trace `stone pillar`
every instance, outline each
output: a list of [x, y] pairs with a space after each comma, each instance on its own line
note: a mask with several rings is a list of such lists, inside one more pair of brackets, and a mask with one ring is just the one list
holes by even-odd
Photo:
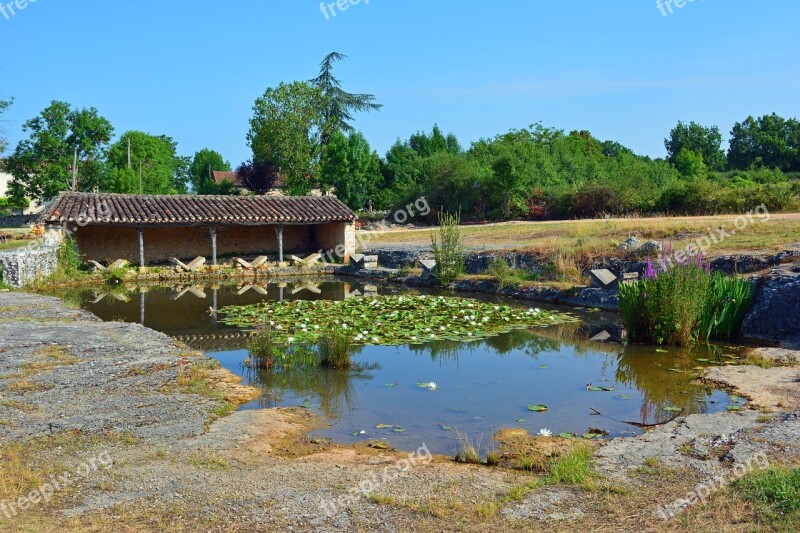
[[144, 244], [143, 237], [143, 226], [140, 225], [138, 228], [138, 241], [139, 251], [140, 267], [145, 268]]
[[217, 226], [213, 224], [210, 228], [210, 233], [212, 248], [212, 265], [217, 267]]
[[275, 229], [277, 237], [278, 243], [278, 262], [283, 264], [284, 260], [283, 239], [283, 225], [279, 224]]

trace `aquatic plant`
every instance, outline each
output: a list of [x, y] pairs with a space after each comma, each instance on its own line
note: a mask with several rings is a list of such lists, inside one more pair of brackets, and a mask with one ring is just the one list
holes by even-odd
[[738, 328], [750, 304], [752, 291], [750, 283], [739, 278], [728, 278], [720, 273], [711, 273], [709, 263], [704, 263], [701, 255], [696, 260], [679, 263], [669, 268], [665, 259], [657, 266], [648, 258], [643, 280], [622, 284], [619, 289], [621, 314], [632, 339], [640, 341], [651, 341], [661, 344], [688, 345], [699, 339], [707, 340], [713, 337], [730, 337]]
[[348, 330], [340, 325], [335, 321], [332, 326], [318, 340], [317, 347], [321, 365], [336, 369], [345, 369], [352, 366], [351, 356], [352, 338]]
[[439, 224], [438, 237], [436, 231], [431, 233], [431, 244], [436, 264], [434, 274], [439, 284], [444, 286], [455, 280], [464, 270], [464, 253], [465, 249], [462, 239], [460, 228], [460, 213], [439, 213]]
[[226, 307], [219, 311], [222, 322], [229, 325], [247, 328], [256, 328], [266, 323], [272, 324], [271, 334], [274, 342], [285, 345], [291, 336], [294, 344], [316, 344], [331, 323], [337, 321], [340, 328], [353, 334], [352, 341], [354, 345], [386, 345], [419, 344], [437, 340], [470, 341], [535, 326], [551, 326], [579, 320], [568, 314], [490, 304], [458, 297], [400, 296], [383, 296], [372, 298], [353, 298], [337, 301], [322, 300], [272, 301], [246, 306]]

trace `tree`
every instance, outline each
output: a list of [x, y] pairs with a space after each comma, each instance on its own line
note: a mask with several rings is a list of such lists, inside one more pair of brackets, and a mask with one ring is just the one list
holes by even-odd
[[213, 150], [205, 148], [195, 153], [189, 171], [191, 184], [195, 193], [200, 194], [219, 194], [220, 190], [218, 184], [213, 180], [212, 171], [230, 171], [231, 167], [229, 162], [225, 161], [221, 154]]
[[309, 82], [321, 91], [326, 100], [326, 105], [324, 111], [324, 124], [321, 142], [326, 145], [336, 131], [350, 132], [354, 131], [353, 127], [348, 121], [354, 120], [353, 113], [375, 111], [382, 109], [382, 104], [375, 103], [375, 97], [370, 94], [360, 94], [348, 93], [342, 89], [340, 80], [333, 76], [333, 64], [348, 57], [338, 52], [332, 52], [325, 57], [321, 63], [319, 75]]
[[[164, 135], [156, 136], [138, 131], [129, 131], [122, 135], [120, 139], [110, 147], [108, 154], [108, 171], [114, 182], [113, 191], [123, 193], [140, 193], [139, 173], [141, 168], [141, 192], [145, 194], [181, 194], [187, 192], [187, 184], [190, 164], [189, 159], [177, 155], [177, 143], [170, 137]], [[130, 169], [128, 165], [128, 150], [130, 140]]]
[[700, 155], [705, 164], [710, 170], [717, 171], [725, 170], [726, 164], [725, 154], [722, 148], [722, 136], [717, 126], [705, 127], [693, 122], [686, 124], [679, 121], [676, 127], [671, 130], [670, 135], [665, 141], [669, 163], [676, 164], [679, 153], [685, 149]]
[[321, 175], [323, 186], [334, 188], [338, 197], [352, 209], [363, 209], [378, 191], [377, 183], [381, 180], [379, 158], [376, 153], [372, 152], [366, 139], [361, 133], [353, 132], [347, 137], [341, 132], [336, 132], [332, 137], [324, 152]]
[[750, 115], [745, 121], [735, 124], [731, 132], [730, 148], [728, 154], [728, 162], [731, 167], [737, 169], [759, 168], [763, 167], [777, 169], [786, 172], [793, 172], [800, 171], [800, 123], [796, 118], [785, 119], [774, 113], [755, 119]]
[[[5, 128], [3, 127], [0, 121], [0, 154], [4, 153], [8, 146]], [[4, 100], [0, 99], [0, 115], [6, 111], [10, 107], [13, 102], [13, 98], [8, 100]]]
[[326, 99], [319, 88], [300, 82], [288, 84], [281, 83], [277, 88], [270, 88], [255, 102], [247, 140], [253, 152], [253, 162], [273, 165], [283, 178], [284, 186], [289, 194], [305, 194], [318, 184], [321, 152], [321, 134], [325, 119]]
[[454, 134], [450, 133], [447, 136], [443, 135], [437, 123], [433, 128], [432, 133], [429, 135], [423, 132], [418, 132], [410, 137], [409, 144], [420, 156], [425, 157], [441, 152], [445, 152], [457, 154], [461, 152], [460, 144]]
[[693, 179], [706, 177], [708, 169], [701, 154], [692, 151], [687, 148], [683, 148], [677, 156], [674, 164], [677, 170], [686, 178]]
[[71, 187], [71, 174], [75, 148], [78, 148], [77, 190], [105, 189], [107, 184], [103, 179], [101, 159], [105, 149], [113, 134], [113, 128], [108, 120], [100, 116], [95, 108], [83, 109], [72, 109], [68, 103], [54, 100], [40, 115], [23, 123], [23, 131], [30, 132], [30, 136], [19, 143], [8, 161], [8, 168], [17, 183], [27, 197], [44, 201]]
[[274, 186], [280, 176], [277, 167], [273, 164], [269, 162], [259, 161], [249, 161], [242, 164], [237, 168], [236, 172], [243, 185], [249, 190], [257, 194], [262, 195], [270, 191]]

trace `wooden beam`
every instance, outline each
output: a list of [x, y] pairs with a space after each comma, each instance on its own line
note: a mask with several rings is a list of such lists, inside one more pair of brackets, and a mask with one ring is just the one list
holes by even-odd
[[144, 244], [143, 237], [143, 226], [139, 225], [138, 228], [138, 241], [139, 249], [140, 267], [145, 268]]
[[217, 225], [210, 225], [210, 233], [212, 245], [212, 265], [217, 266]]

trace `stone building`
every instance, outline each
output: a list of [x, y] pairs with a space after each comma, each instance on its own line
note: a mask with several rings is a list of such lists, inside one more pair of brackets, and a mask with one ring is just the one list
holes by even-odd
[[219, 256], [271, 255], [282, 262], [285, 255], [320, 252], [326, 257], [337, 257], [347, 263], [355, 248], [355, 213], [334, 196], [311, 197], [160, 195], [143, 195], [76, 193], [67, 192], [60, 194], [43, 216], [45, 224], [65, 227], [75, 235], [79, 252], [86, 261], [110, 262], [121, 258], [140, 265], [168, 262], [171, 258], [188, 259], [203, 255], [215, 265]]

